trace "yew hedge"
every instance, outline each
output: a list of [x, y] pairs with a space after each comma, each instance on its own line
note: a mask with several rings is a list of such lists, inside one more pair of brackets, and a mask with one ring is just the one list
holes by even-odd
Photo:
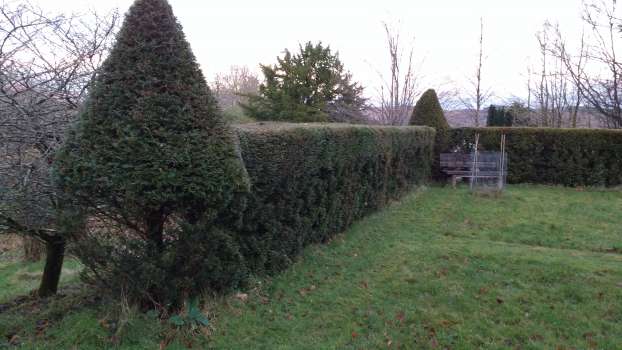
[[357, 219], [382, 207], [416, 185], [421, 184], [428, 179], [432, 162], [435, 130], [427, 127], [393, 127], [328, 124], [294, 124], [260, 123], [237, 127], [243, 159], [251, 182], [251, 193], [243, 195], [223, 219], [225, 226], [233, 227], [248, 269], [256, 273], [267, 273], [284, 269], [309, 243], [324, 242], [345, 229]]
[[449, 148], [444, 151], [467, 151], [472, 149], [476, 134], [480, 133], [480, 146], [485, 150], [499, 150], [501, 135], [505, 133], [507, 138], [508, 166], [508, 182], [514, 183], [556, 184], [567, 186], [616, 186], [622, 184], [622, 131], [601, 129], [562, 129], [540, 128], [458, 128], [449, 130]]

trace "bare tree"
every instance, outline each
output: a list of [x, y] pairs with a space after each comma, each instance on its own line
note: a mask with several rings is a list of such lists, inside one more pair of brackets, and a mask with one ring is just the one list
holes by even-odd
[[[531, 119], [535, 125], [547, 127], [576, 127], [578, 114], [582, 99], [581, 88], [575, 84], [571, 74], [559, 50], [564, 44], [559, 32], [559, 26], [546, 22], [541, 30], [536, 35], [539, 47], [540, 59], [540, 65], [537, 76], [533, 77], [534, 85], [531, 84], [532, 76], [529, 77], [529, 97], [533, 96], [536, 100], [537, 104]], [[582, 36], [576, 69], [582, 70], [583, 65], [584, 49], [584, 37]]]
[[475, 73], [473, 78], [469, 79], [469, 82], [471, 86], [468, 90], [470, 91], [465, 97], [461, 97], [462, 104], [473, 113], [474, 123], [476, 127], [480, 127], [480, 119], [481, 111], [483, 107], [491, 97], [492, 93], [490, 89], [482, 86], [482, 72], [484, 60], [484, 54], [483, 39], [484, 27], [483, 18], [480, 18], [480, 26], [479, 47], [478, 62], [475, 69]]
[[258, 92], [260, 83], [257, 75], [244, 66], [232, 66], [227, 73], [223, 73], [217, 74], [212, 85], [215, 94], [219, 102], [219, 105], [224, 109], [238, 106], [239, 103], [245, 103], [249, 94], [255, 94]]
[[89, 15], [50, 15], [30, 3], [4, 2], [0, 3], [0, 233], [15, 233], [41, 240], [46, 246], [46, 263], [38, 293], [41, 297], [56, 293], [64, 256], [66, 237], [58, 221], [58, 214], [61, 203], [49, 175], [55, 152], [62, 141], [67, 127], [74, 120], [78, 108], [86, 96], [89, 84], [110, 48], [119, 17], [116, 11], [102, 16], [96, 13]]
[[412, 44], [404, 50], [402, 46], [399, 29], [392, 28], [387, 22], [383, 23], [385, 31], [389, 55], [390, 71], [389, 77], [379, 72], [382, 84], [379, 90], [378, 105], [374, 110], [375, 116], [380, 124], [397, 125], [403, 125], [408, 122], [412, 113], [417, 97], [420, 93], [418, 76], [416, 73], [414, 63], [414, 47]]
[[597, 0], [584, 3], [583, 20], [589, 30], [588, 34], [583, 33], [579, 47], [576, 51], [569, 48], [559, 28], [555, 28], [556, 42], [553, 53], [562, 63], [565, 67], [577, 89], [576, 94], [582, 98], [582, 102], [576, 102], [577, 109], [584, 101], [585, 105], [598, 112], [604, 121], [604, 125], [610, 128], [622, 128], [622, 93], [620, 85], [622, 78], [622, 68], [617, 51], [621, 44], [619, 31], [621, 22], [617, 15], [616, 0]]

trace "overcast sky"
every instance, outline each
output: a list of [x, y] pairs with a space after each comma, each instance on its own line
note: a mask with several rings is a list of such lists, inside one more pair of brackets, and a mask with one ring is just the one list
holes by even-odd
[[[538, 56], [535, 35], [545, 20], [559, 22], [563, 30], [572, 33], [580, 32], [582, 0], [404, 0], [352, 1], [318, 0], [303, 2], [289, 0], [233, 0], [221, 1], [169, 0], [208, 79], [232, 65], [244, 65], [258, 71], [258, 63], [270, 64], [286, 47], [294, 51], [299, 43], [309, 41], [322, 41], [338, 51], [343, 63], [366, 88], [366, 94], [373, 97], [379, 84], [378, 71], [386, 70], [388, 62], [385, 36], [382, 25], [383, 20], [400, 26], [405, 45], [414, 37], [415, 55], [421, 65], [419, 70], [424, 79], [424, 88], [432, 87], [438, 88], [449, 81], [455, 87], [465, 86], [466, 78], [473, 75], [477, 58], [480, 15], [484, 21], [484, 43], [485, 57], [483, 83], [491, 88], [499, 98], [526, 94], [526, 71], [529, 60], [536, 61]], [[133, 0], [109, 0], [105, 1], [83, 0], [33, 0], [42, 6], [58, 11], [82, 11], [88, 9], [106, 10], [118, 7], [124, 14]]]

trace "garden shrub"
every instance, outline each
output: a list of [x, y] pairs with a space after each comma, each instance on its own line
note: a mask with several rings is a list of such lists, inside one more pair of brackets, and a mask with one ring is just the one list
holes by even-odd
[[416, 103], [409, 125], [415, 125], [434, 127], [437, 131], [450, 129], [435, 91], [436, 90], [430, 89], [425, 92], [422, 95]]
[[506, 144], [508, 155], [508, 182], [515, 183], [557, 184], [568, 186], [616, 186], [622, 184], [622, 131], [601, 129], [562, 129], [540, 128], [459, 128], [450, 130], [450, 143], [446, 151], [461, 149], [469, 152], [475, 139], [475, 134], [479, 132], [481, 149], [493, 151], [499, 150], [501, 134], [505, 133], [507, 138]]
[[[435, 90], [431, 89], [425, 91], [415, 105], [409, 124], [412, 125], [426, 126], [435, 128], [436, 132], [435, 147], [434, 153], [437, 154], [448, 146], [448, 135], [449, 125], [446, 119]], [[446, 177], [441, 171], [440, 166], [440, 161], [437, 156], [433, 161], [432, 166], [432, 175], [434, 179], [440, 180]]]
[[244, 161], [252, 184], [252, 189], [245, 199], [247, 205], [230, 211], [224, 220], [236, 230], [240, 244], [240, 250], [250, 270], [256, 273], [267, 273], [284, 269], [307, 244], [327, 241], [334, 235], [344, 230], [357, 219], [383, 206], [416, 185], [428, 180], [433, 149], [434, 129], [422, 127], [377, 127], [339, 124], [272, 124], [248, 124], [237, 127]]
[[[137, 0], [129, 10], [114, 47], [94, 80], [89, 97], [55, 164], [56, 179], [67, 200], [82, 208], [91, 220], [89, 234], [78, 242], [75, 253], [85, 265], [89, 279], [118, 293], [122, 292], [156, 304], [178, 304], [182, 301], [168, 299], [170, 289], [184, 289], [189, 293], [200, 289], [200, 285], [188, 286], [174, 284], [185, 270], [178, 270], [176, 264], [189, 264], [196, 258], [183, 255], [188, 246], [183, 239], [196, 236], [199, 229], [206, 237], [203, 244], [210, 244], [209, 235], [217, 235], [220, 241], [227, 241], [211, 221], [227, 206], [237, 193], [248, 190], [248, 181], [233, 131], [226, 124], [167, 0]], [[225, 253], [225, 260], [233, 259], [236, 255], [234, 249]], [[194, 279], [195, 284], [203, 284], [202, 280]]]

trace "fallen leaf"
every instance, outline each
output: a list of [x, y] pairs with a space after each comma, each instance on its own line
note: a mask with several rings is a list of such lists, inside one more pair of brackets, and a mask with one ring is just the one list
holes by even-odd
[[397, 313], [395, 318], [397, 319], [395, 320], [398, 320], [400, 324], [404, 322], [405, 318], [405, 313], [402, 311], [401, 311]]
[[448, 269], [446, 268], [445, 268], [441, 269], [442, 270], [436, 272], [437, 277], [442, 277], [447, 276], [448, 272]]
[[11, 345], [16, 346], [20, 344], [20, 337], [16, 334], [12, 336], [11, 336], [9, 340], [9, 345]]
[[246, 302], [248, 299], [248, 294], [244, 293], [237, 293], [235, 296], [235, 298], [243, 302]]

